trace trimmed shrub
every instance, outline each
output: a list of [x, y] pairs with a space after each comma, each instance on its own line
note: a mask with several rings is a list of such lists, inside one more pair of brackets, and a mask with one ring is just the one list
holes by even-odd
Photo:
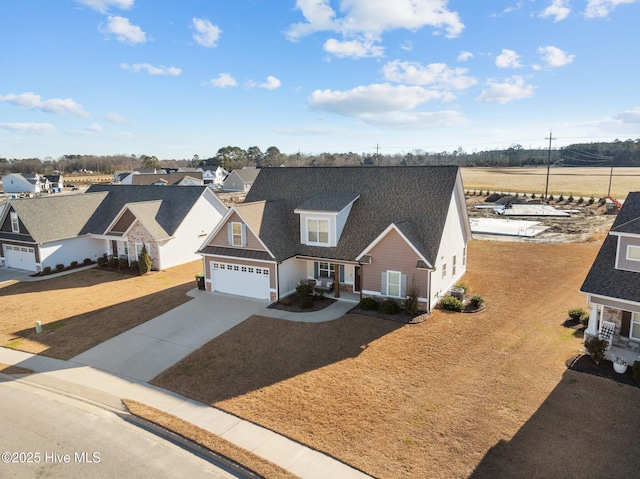
[[535, 199], [536, 197], [535, 193], [532, 193], [531, 198], [531, 199]]
[[132, 270], [137, 271], [135, 270], [139, 271], [139, 265], [138, 261], [134, 261], [136, 260], [129, 262], [129, 268]]
[[555, 196], [551, 195], [548, 197], [548, 201], [554, 201], [554, 197]]
[[314, 296], [310, 295], [308, 296], [301, 296], [299, 299], [299, 303], [300, 307], [304, 309], [308, 309], [312, 307], [314, 303]]
[[72, 261], [70, 264], [70, 266], [75, 268], [76, 267], [77, 267], [79, 263], [77, 262], [79, 261]]
[[573, 195], [570, 195], [568, 199], [568, 203], [569, 201], [570, 203], [574, 201], [574, 199]]
[[468, 287], [465, 283], [460, 282], [455, 284], [455, 287], [463, 289], [465, 294], [466, 294], [469, 288]]
[[127, 259], [123, 258], [122, 258], [118, 260], [118, 269], [121, 270], [129, 268], [129, 263]]
[[56, 264], [56, 270], [59, 271], [63, 271], [65, 267], [64, 264], [63, 264], [59, 263], [61, 264]]
[[632, 366], [631, 371], [633, 377], [638, 381], [640, 381], [640, 361], [635, 361]]
[[485, 302], [481, 295], [474, 295], [470, 300], [470, 305], [471, 303], [472, 307], [477, 308], [481, 307]]
[[419, 300], [418, 302], [419, 294], [419, 287], [416, 283], [412, 283], [408, 289], [406, 293], [406, 297], [404, 302], [404, 306], [408, 313], [413, 314], [417, 313], [419, 309]]
[[92, 260], [90, 258], [86, 258], [83, 260], [83, 264], [86, 265], [88, 265], [92, 263]]
[[50, 266], [47, 266], [43, 268], [43, 274], [50, 274], [52, 270]]
[[105, 267], [107, 263], [107, 259], [104, 257], [102, 256], [98, 258], [97, 261], [99, 267]]
[[584, 344], [589, 354], [595, 363], [598, 364], [604, 359], [604, 354], [608, 343], [606, 340], [593, 337]]
[[119, 262], [118, 258], [112, 257], [107, 260], [107, 267], [109, 268], [116, 269], [118, 266], [118, 262]]
[[595, 198], [592, 196], [591, 196], [588, 201], [588, 205], [592, 205], [595, 201]]
[[397, 302], [393, 300], [389, 299], [381, 302], [378, 307], [379, 311], [385, 314], [393, 315], [399, 313], [400, 308]]
[[453, 296], [445, 296], [439, 303], [440, 307], [445, 310], [451, 311], [455, 311], [460, 312], [463, 308], [463, 303], [457, 298]]
[[142, 248], [138, 257], [138, 266], [141, 274], [146, 274], [151, 270], [152, 262], [144, 242]]
[[560, 202], [564, 201], [564, 196], [561, 194], [558, 199], [558, 202]]
[[577, 202], [577, 204], [581, 205], [582, 204], [584, 203], [584, 198], [582, 197], [580, 197]]
[[370, 297], [366, 297], [361, 300], [359, 305], [361, 309], [366, 310], [378, 310], [378, 306], [379, 308], [378, 302], [374, 299]]
[[582, 308], [573, 308], [568, 310], [568, 314], [571, 319], [575, 321], [579, 321], [581, 324], [586, 325], [588, 324], [589, 316], [588, 312]]
[[313, 294], [313, 287], [307, 280], [301, 279], [296, 287], [296, 295], [301, 298], [314, 295]]

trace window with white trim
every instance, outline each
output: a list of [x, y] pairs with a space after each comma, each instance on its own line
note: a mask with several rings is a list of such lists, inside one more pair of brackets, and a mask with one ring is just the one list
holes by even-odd
[[232, 239], [231, 244], [234, 246], [244, 246], [243, 236], [243, 232], [242, 223], [236, 222], [231, 223], [231, 233], [232, 231], [231, 237]]
[[629, 260], [636, 261], [640, 261], [640, 246], [630, 245], [628, 245], [627, 248], [626, 259]]
[[448, 264], [444, 263], [442, 265], [442, 278], [445, 278], [447, 274], [447, 265]]
[[396, 271], [387, 271], [387, 295], [393, 297], [401, 297], [401, 273]]
[[630, 338], [640, 341], [640, 313], [633, 312], [632, 314], [629, 335]]
[[[143, 243], [135, 243], [136, 260], [138, 259], [142, 251]], [[146, 246], [147, 254], [151, 255], [150, 245], [149, 244], [145, 244]]]
[[333, 277], [334, 275], [334, 265], [333, 263], [323, 262], [319, 262], [318, 265], [318, 271], [319, 277]]
[[452, 259], [452, 276], [455, 277], [456, 273], [456, 255], [454, 255]]
[[10, 213], [11, 225], [11, 229], [13, 233], [18, 233], [20, 232], [19, 228], [19, 224], [18, 215], [15, 211]]
[[329, 220], [321, 219], [307, 219], [307, 240], [309, 244], [314, 244], [329, 245]]

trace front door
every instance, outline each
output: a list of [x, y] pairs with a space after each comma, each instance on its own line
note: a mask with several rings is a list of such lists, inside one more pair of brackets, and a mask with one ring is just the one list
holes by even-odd
[[361, 267], [359, 266], [355, 266], [354, 277], [354, 292], [360, 292], [361, 290]]

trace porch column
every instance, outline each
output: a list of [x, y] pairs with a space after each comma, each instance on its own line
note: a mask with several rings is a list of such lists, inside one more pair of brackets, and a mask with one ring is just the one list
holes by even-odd
[[586, 333], [592, 336], [598, 336], [598, 321], [597, 321], [599, 305], [594, 303], [592, 305], [589, 317], [588, 326], [586, 330]]
[[340, 295], [340, 291], [339, 286], [340, 286], [339, 279], [339, 266], [338, 264], [334, 264], [334, 297], [339, 299]]

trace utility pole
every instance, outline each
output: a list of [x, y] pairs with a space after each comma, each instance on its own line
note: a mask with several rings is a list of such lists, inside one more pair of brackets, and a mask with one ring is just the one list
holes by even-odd
[[608, 191], [607, 196], [611, 196], [611, 192], [612, 180], [614, 164], [614, 158], [612, 155], [611, 160], [610, 175]]
[[548, 158], [547, 167], [546, 181], [545, 194], [545, 201], [548, 201], [548, 190], [549, 178], [550, 170], [551, 152], [551, 148], [552, 140], [556, 140], [556, 138], [552, 137], [552, 132], [550, 129], [550, 133], [548, 138], [544, 138], [549, 140]]
[[376, 163], [378, 167], [379, 165], [379, 145], [377, 142], [376, 147]]

